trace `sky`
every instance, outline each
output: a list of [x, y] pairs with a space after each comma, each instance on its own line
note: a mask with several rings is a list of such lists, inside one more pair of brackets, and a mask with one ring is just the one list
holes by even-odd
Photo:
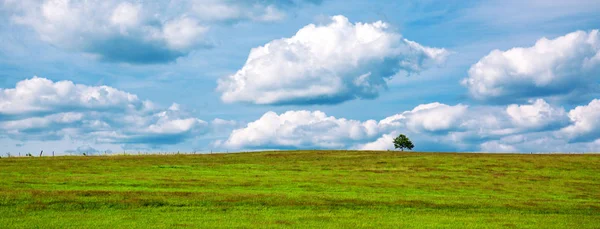
[[463, 1], [444, 0], [400, 1], [317, 0], [194, 0], [149, 1], [139, 0], [0, 0], [0, 155], [45, 151], [60, 154], [94, 154], [128, 152], [223, 152], [286, 149], [343, 149], [382, 150], [393, 149], [392, 138], [404, 133], [413, 141], [416, 151], [507, 152], [600, 152], [600, 0], [515, 1], [511, 0]]

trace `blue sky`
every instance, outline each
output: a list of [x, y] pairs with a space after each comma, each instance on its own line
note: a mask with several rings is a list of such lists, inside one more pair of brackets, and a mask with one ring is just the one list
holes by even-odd
[[1, 0], [0, 13], [0, 146], [4, 152], [36, 152], [40, 150], [73, 153], [104, 151], [230, 151], [268, 149], [389, 149], [394, 135], [405, 132], [416, 144], [415, 150], [442, 151], [528, 152], [533, 151], [598, 151], [600, 147], [600, 101], [598, 86], [600, 75], [600, 2], [592, 0], [567, 1], [386, 1], [290, 0], [286, 1], [252, 0], [238, 1], [216, 0], [131, 1]]

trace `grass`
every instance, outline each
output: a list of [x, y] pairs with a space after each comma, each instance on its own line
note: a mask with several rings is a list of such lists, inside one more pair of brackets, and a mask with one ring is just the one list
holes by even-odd
[[344, 151], [291, 151], [230, 154], [69, 157], [17, 158], [0, 158], [0, 227], [7, 228], [252, 228], [399, 228], [403, 227], [426, 228], [600, 228], [600, 155], [551, 155], [415, 153]]

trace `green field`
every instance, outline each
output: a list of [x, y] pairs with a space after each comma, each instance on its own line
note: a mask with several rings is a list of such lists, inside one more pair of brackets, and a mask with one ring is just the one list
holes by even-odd
[[291, 151], [229, 154], [195, 155], [101, 156], [85, 157], [0, 158], [0, 228], [255, 228], [400, 228], [405, 227], [428, 228], [600, 228], [600, 155], [547, 155], [418, 153], [340, 151]]

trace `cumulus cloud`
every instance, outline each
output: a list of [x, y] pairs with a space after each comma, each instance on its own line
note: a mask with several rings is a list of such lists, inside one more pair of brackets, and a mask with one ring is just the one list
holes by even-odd
[[135, 109], [142, 109], [151, 108], [152, 103], [148, 101], [139, 101], [138, 96], [106, 86], [90, 86], [75, 84], [70, 81], [64, 81], [54, 82], [44, 78], [35, 77], [21, 81], [17, 83], [15, 88], [0, 89], [0, 117], [7, 116], [20, 116], [32, 113], [48, 113], [59, 112], [64, 110], [107, 109], [116, 109], [120, 110]]
[[477, 107], [471, 107], [462, 104], [450, 105], [434, 102], [435, 103], [422, 104], [409, 111], [405, 111], [388, 117], [379, 122], [385, 131], [393, 130], [398, 132], [407, 133], [417, 138], [413, 141], [421, 145], [420, 149], [430, 151], [439, 150], [444, 148], [451, 149], [472, 150], [473, 145], [486, 140], [497, 138], [511, 134], [518, 133], [519, 129], [508, 121], [509, 119], [507, 113], [500, 108], [483, 106]]
[[565, 126], [568, 122], [567, 116], [564, 108], [552, 106], [542, 99], [539, 99], [532, 101], [527, 105], [520, 105], [514, 104], [510, 105], [506, 108], [506, 112], [512, 121], [517, 127], [537, 130], [541, 129], [558, 128]]
[[78, 125], [82, 124], [83, 116], [81, 113], [68, 112], [66, 113], [61, 113], [53, 114], [41, 117], [32, 117], [23, 119], [0, 122], [0, 135], [5, 135], [15, 139], [24, 140], [59, 140], [70, 131], [69, 126]]
[[354, 99], [368, 99], [377, 97], [380, 91], [386, 88], [386, 81], [401, 71], [415, 73], [444, 61], [449, 54], [447, 50], [427, 47], [406, 39], [390, 29], [388, 24], [380, 21], [372, 23], [351, 23], [345, 16], [333, 16], [330, 24], [322, 25], [310, 24], [301, 29], [293, 37], [274, 40], [262, 46], [252, 49], [244, 66], [234, 74], [219, 80], [217, 90], [222, 92], [222, 100], [226, 102], [241, 102], [278, 105], [285, 104], [333, 104]]
[[566, 127], [561, 130], [561, 134], [566, 135], [571, 142], [586, 142], [595, 141], [600, 139], [600, 99], [594, 99], [588, 105], [578, 106], [570, 111], [569, 112], [568, 116], [572, 123], [572, 124]]
[[584, 142], [574, 142], [569, 140], [569, 138], [563, 135], [558, 131], [542, 131], [540, 132], [533, 132], [508, 136], [482, 143], [479, 150], [486, 152], [522, 152], [527, 153], [550, 152], [561, 152], [565, 153], [574, 152], [597, 152], [600, 147], [600, 139]]
[[[352, 148], [378, 150], [390, 149], [390, 139], [400, 131], [409, 132], [416, 136], [440, 135], [459, 129], [466, 118], [460, 117], [467, 112], [467, 106], [460, 104], [453, 106], [437, 103], [418, 105], [415, 109], [397, 114], [378, 121], [373, 120], [361, 121], [329, 116], [320, 111], [290, 111], [280, 114], [269, 111], [256, 121], [250, 123], [245, 127], [234, 130], [225, 142], [217, 142], [217, 146], [236, 149], [255, 149], [272, 148], [276, 149], [289, 148]], [[429, 143], [431, 139], [426, 139]]]
[[102, 60], [118, 62], [137, 63], [141, 64], [167, 62], [188, 54], [191, 50], [208, 45], [203, 38], [208, 27], [199, 23], [196, 19], [179, 16], [175, 16], [164, 18], [158, 17], [157, 7], [135, 3], [116, 1], [87, 1], [47, 0], [40, 4], [38, 1], [27, 1], [8, 3], [7, 5], [15, 10], [15, 15], [12, 19], [15, 23], [28, 26], [37, 32], [42, 40], [56, 46], [70, 50], [81, 51], [95, 55]]
[[98, 143], [121, 144], [141, 144], [151, 146], [156, 146], [180, 143], [201, 134], [206, 133], [209, 129], [207, 122], [192, 117], [175, 104], [167, 109], [162, 109], [148, 101], [142, 101], [135, 95], [107, 86], [89, 86], [66, 81], [54, 82], [44, 78], [35, 77], [17, 83], [16, 88], [0, 89], [0, 136], [22, 141], [37, 140], [42, 141], [46, 140], [77, 139]]
[[320, 111], [290, 111], [280, 114], [273, 112], [267, 112], [259, 119], [250, 123], [244, 128], [234, 130], [226, 141], [217, 144], [228, 148], [241, 149], [247, 148], [261, 149], [302, 148], [343, 148], [347, 142], [355, 141], [375, 137], [378, 132], [378, 125], [376, 121], [370, 120], [363, 122], [330, 116]]
[[394, 150], [393, 139], [396, 138], [399, 134], [395, 132], [393, 132], [389, 134], [384, 134], [379, 138], [374, 141], [363, 144], [358, 144], [355, 148], [359, 150]]
[[598, 84], [600, 73], [600, 35], [597, 29], [589, 32], [578, 31], [553, 39], [542, 38], [531, 47], [518, 47], [505, 51], [495, 50], [481, 59], [469, 69], [467, 78], [462, 81], [475, 99], [500, 102], [518, 102], [537, 97], [560, 97], [567, 99], [582, 97], [587, 98], [599, 89]]
[[457, 129], [461, 125], [459, 113], [466, 112], [466, 106], [460, 105], [452, 106], [436, 103], [421, 105], [412, 110], [391, 116], [380, 121], [371, 120], [361, 121], [329, 116], [320, 111], [290, 111], [280, 114], [273, 112], [267, 112], [260, 118], [244, 127], [232, 131], [228, 139], [222, 142], [216, 142], [216, 146], [235, 149], [275, 149], [302, 148], [306, 149], [315, 148], [351, 148], [377, 150], [390, 149], [390, 139], [400, 131], [406, 131], [418, 135], [437, 135]]
[[381, 121], [382, 125], [387, 125], [401, 127], [403, 126], [414, 132], [424, 132], [437, 133], [446, 132], [460, 128], [461, 122], [464, 118], [467, 111], [468, 106], [460, 104], [452, 106], [436, 102], [432, 103], [419, 105], [412, 110], [403, 112], [386, 118]]
[[141, 115], [137, 113], [129, 114], [125, 114], [121, 121], [109, 120], [121, 128], [119, 131], [112, 128], [102, 128], [90, 134], [90, 138], [101, 143], [124, 144], [143, 144], [155, 146], [174, 144], [180, 143], [201, 134], [208, 132], [208, 123], [199, 119], [190, 117], [176, 110], [167, 110], [145, 115]]
[[[461, 119], [460, 124], [461, 128], [456, 131], [445, 133], [446, 138], [455, 144], [468, 149], [496, 152], [518, 151], [505, 146], [509, 146], [515, 142], [523, 134], [544, 132], [548, 134], [570, 124], [564, 108], [549, 104], [543, 99], [531, 100], [526, 104], [511, 104], [505, 107], [499, 106], [478, 106], [470, 108]], [[503, 143], [498, 142], [499, 139], [503, 139]], [[479, 148], [472, 147], [479, 145]]]
[[[547, 103], [543, 98], [524, 104], [513, 104], [506, 106], [467, 106], [462, 104], [450, 105], [439, 103], [420, 104], [411, 110], [398, 113], [377, 121], [373, 120], [361, 121], [329, 116], [320, 111], [288, 111], [281, 114], [267, 112], [261, 118], [231, 132], [227, 140], [216, 142], [216, 146], [233, 149], [307, 149], [334, 148], [370, 150], [384, 150], [393, 149], [392, 139], [400, 133], [407, 134], [414, 142], [417, 150], [430, 151], [449, 150], [499, 152], [540, 151], [550, 151], [590, 149], [594, 144], [570, 144], [577, 141], [600, 142], [600, 132], [596, 131], [600, 126], [600, 113], [595, 111], [600, 109], [600, 100], [594, 100], [589, 105], [575, 108], [567, 113], [563, 108]], [[536, 150], [533, 143], [550, 144]]]
[[168, 2], [148, 1], [97, 0], [83, 1], [57, 0], [27, 0], [15, 1], [3, 1], [3, 6], [13, 14], [12, 22], [32, 28], [42, 40], [60, 48], [88, 53], [102, 60], [113, 62], [121, 62], [137, 64], [146, 64], [170, 62], [187, 55], [194, 50], [212, 46], [206, 37], [209, 28], [219, 22], [228, 21], [276, 21], [285, 18], [285, 9], [292, 5], [300, 5], [303, 1], [280, 2], [276, 1], [245, 1], [211, 0], [202, 1], [182, 0]]

